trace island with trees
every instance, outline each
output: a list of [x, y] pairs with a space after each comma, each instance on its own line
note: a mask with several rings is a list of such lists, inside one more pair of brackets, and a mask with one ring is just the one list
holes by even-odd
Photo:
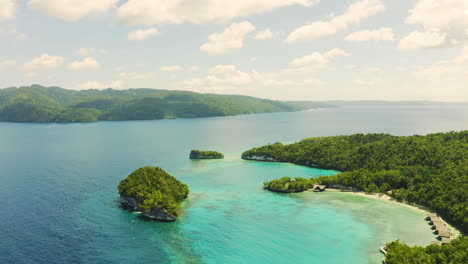
[[180, 208], [179, 204], [189, 194], [189, 189], [187, 185], [182, 183], [162, 169], [158, 167], [147, 166], [138, 169], [131, 173], [126, 179], [122, 180], [118, 186], [118, 190], [120, 195], [120, 200], [123, 207], [133, 211], [140, 211], [142, 216], [150, 220], [165, 221], [175, 221], [179, 213]]
[[65, 89], [57, 87], [45, 87], [38, 85], [23, 87], [15, 87], [0, 89], [0, 122], [64, 123], [75, 122], [115, 121], [126, 120], [145, 120], [226, 116], [258, 113], [281, 112], [290, 112], [313, 108], [314, 103], [305, 105], [257, 98], [248, 96], [234, 95], [203, 94], [185, 91], [149, 89], [138, 89], [118, 90], [112, 89], [98, 90], [94, 89], [78, 91]]
[[190, 155], [189, 154], [190, 159], [223, 159], [224, 157], [225, 156], [221, 153], [216, 151], [207, 151], [199, 150], [193, 149], [195, 150], [191, 150]]
[[271, 191], [278, 192], [286, 193], [301, 192], [311, 188], [312, 186], [312, 181], [309, 179], [297, 177], [298, 178], [283, 177], [282, 178], [269, 181], [264, 183], [264, 187], [263, 188]]
[[[336, 170], [342, 172], [335, 175], [311, 178], [309, 184], [321, 184], [336, 188], [349, 187], [371, 193], [384, 193], [398, 200], [423, 205], [428, 207], [435, 211], [450, 223], [457, 227], [465, 234], [468, 230], [468, 130], [459, 132], [438, 133], [422, 136], [418, 135], [410, 136], [394, 136], [387, 134], [358, 134], [347, 136], [317, 137], [305, 139], [299, 142], [287, 145], [276, 143], [249, 150], [242, 154], [242, 159], [273, 162], [286, 162], [313, 167]], [[389, 254], [399, 246], [390, 247]]]

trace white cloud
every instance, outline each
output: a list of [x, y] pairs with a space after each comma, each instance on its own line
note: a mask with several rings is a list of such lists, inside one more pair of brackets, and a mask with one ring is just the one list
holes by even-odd
[[200, 67], [195, 65], [193, 66], [192, 66], [187, 70], [190, 72], [196, 72], [200, 70]]
[[247, 0], [230, 1], [220, 0], [194, 0], [190, 1], [182, 0], [129, 0], [118, 8], [117, 16], [122, 21], [129, 24], [144, 24], [148, 25], [177, 24], [188, 22], [196, 24], [213, 23], [225, 23], [230, 21], [235, 18], [248, 16], [267, 12], [287, 6], [298, 5], [309, 7], [319, 2], [319, 0], [255, 0], [257, 1]]
[[266, 29], [266, 30], [261, 31], [256, 34], [253, 38], [253, 39], [258, 40], [264, 40], [271, 39], [273, 37], [273, 33], [270, 29]]
[[345, 40], [353, 42], [364, 42], [372, 40], [382, 40], [391, 41], [395, 40], [395, 37], [392, 28], [384, 27], [386, 28], [382, 28], [374, 30], [365, 30], [359, 31], [352, 33], [345, 37]]
[[64, 59], [64, 58], [60, 56], [57, 56], [49, 55], [45, 53], [38, 57], [34, 58], [30, 61], [25, 63], [23, 67], [27, 70], [52, 69], [58, 67], [63, 63]]
[[124, 72], [120, 72], [119, 75], [119, 77], [123, 79], [134, 80], [144, 80], [151, 79], [155, 78], [156, 74], [151, 72], [145, 73], [138, 73]]
[[98, 69], [101, 67], [100, 63], [96, 60], [90, 57], [88, 57], [80, 61], [75, 61], [69, 64], [67, 68], [71, 70], [94, 69]]
[[222, 74], [236, 71], [236, 66], [234, 65], [220, 65], [222, 64], [211, 67], [208, 71], [210, 74]]
[[367, 67], [369, 68], [364, 68], [360, 69], [361, 72], [375, 74], [381, 74], [385, 71], [381, 68], [375, 67]]
[[434, 48], [439, 47], [446, 42], [446, 34], [436, 31], [432, 31], [424, 32], [414, 31], [404, 38], [400, 40], [398, 44], [398, 48], [404, 50], [412, 50], [422, 48]]
[[340, 56], [349, 56], [350, 54], [340, 49], [336, 48], [333, 49], [328, 51], [324, 53], [314, 52], [308, 55], [304, 56], [294, 59], [291, 63], [291, 65], [298, 66], [311, 66], [315, 67], [320, 68], [326, 67], [331, 61], [334, 58]]
[[36, 10], [57, 18], [61, 20], [70, 21], [76, 21], [92, 13], [105, 12], [113, 7], [119, 0], [29, 0], [28, 6]]
[[468, 26], [468, 1], [464, 0], [419, 0], [414, 6], [406, 20], [407, 24], [420, 24], [424, 27], [424, 31], [414, 31], [401, 40], [398, 47], [405, 50], [416, 49], [439, 48], [460, 45], [468, 40], [468, 36], [466, 33]]
[[15, 14], [16, 10], [16, 5], [14, 0], [0, 0], [0, 21], [9, 20], [13, 18]]
[[103, 49], [87, 48], [81, 48], [76, 51], [76, 54], [83, 56], [85, 56], [96, 53], [104, 54], [108, 52], [107, 51]]
[[0, 61], [0, 71], [3, 70], [9, 69], [15, 67], [16, 65], [16, 60], [7, 60], [3, 61]]
[[209, 41], [201, 46], [200, 49], [203, 52], [213, 54], [220, 54], [228, 52], [233, 50], [242, 48], [244, 39], [247, 34], [256, 29], [251, 23], [247, 21], [237, 23], [233, 23], [222, 32], [212, 34], [208, 37]]
[[267, 88], [276, 87], [285, 88], [300, 87], [309, 88], [323, 85], [325, 83], [319, 79], [311, 77], [303, 78], [299, 80], [284, 78], [286, 77], [278, 73], [261, 73], [254, 69], [249, 72], [246, 72], [239, 70], [233, 65], [217, 65], [210, 69], [207, 76], [200, 78], [192, 78], [180, 81], [175, 83], [175, 87], [201, 92], [230, 93], [252, 93], [256, 91], [259, 92], [261, 88]]
[[38, 77], [39, 74], [36, 72], [29, 72], [24, 75], [28, 78], [34, 78]]
[[160, 68], [161, 71], [166, 72], [171, 72], [171, 73], [183, 71], [183, 67], [182, 67], [178, 65], [172, 65], [170, 66], [164, 66]]
[[160, 34], [160, 33], [157, 29], [153, 28], [150, 28], [146, 29], [142, 29], [133, 31], [129, 33], [127, 37], [129, 41], [130, 40], [143, 40]]
[[356, 79], [352, 80], [352, 83], [355, 84], [359, 86], [374, 86], [381, 82], [383, 80], [380, 78], [373, 78], [369, 79]]
[[71, 88], [74, 90], [81, 90], [96, 89], [100, 90], [109, 88], [116, 89], [122, 89], [124, 88], [124, 84], [123, 81], [119, 80], [109, 83], [104, 83], [97, 81], [91, 81], [79, 84]]
[[366, 18], [377, 14], [385, 10], [383, 3], [379, 0], [363, 0], [351, 4], [343, 14], [334, 17], [328, 21], [318, 21], [296, 28], [289, 34], [285, 40], [286, 43], [295, 43], [301, 41], [317, 38], [323, 36], [335, 34], [338, 30], [346, 29], [350, 24], [357, 24], [362, 20]]
[[460, 64], [468, 62], [468, 46], [465, 46], [461, 54], [454, 59], [453, 62], [457, 64]]

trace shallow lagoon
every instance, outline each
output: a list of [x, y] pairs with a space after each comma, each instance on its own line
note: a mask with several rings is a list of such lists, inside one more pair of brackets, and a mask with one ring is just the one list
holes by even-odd
[[[412, 244], [428, 244], [433, 238], [421, 212], [395, 203], [343, 193], [326, 193], [277, 194], [262, 190], [261, 186], [264, 181], [284, 176], [309, 177], [329, 174], [333, 172], [286, 164], [243, 161], [239, 157], [243, 150], [277, 141], [292, 142], [306, 137], [373, 132], [382, 132], [403, 135], [468, 129], [468, 108], [464, 107], [355, 107], [315, 110], [293, 113], [264, 114], [232, 117], [126, 122], [105, 122], [86, 124], [16, 124], [0, 123], [0, 197], [3, 207], [0, 216], [0, 263], [286, 263], [379, 263], [382, 257], [377, 248], [384, 243], [398, 238]], [[144, 165], [160, 166], [190, 186], [191, 192], [178, 222], [166, 224], [144, 222], [131, 213], [122, 210], [118, 207], [116, 185], [133, 170]], [[219, 150], [227, 155], [225, 160], [207, 161], [190, 161], [187, 156], [192, 148]]]

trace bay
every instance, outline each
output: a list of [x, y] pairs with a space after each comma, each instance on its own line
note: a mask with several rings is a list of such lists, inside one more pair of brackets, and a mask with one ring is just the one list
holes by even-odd
[[[396, 203], [348, 194], [327, 192], [322, 193], [278, 194], [261, 189], [263, 181], [285, 176], [296, 177], [313, 177], [332, 174], [336, 172], [288, 164], [251, 162], [240, 159], [240, 153], [250, 148], [276, 142], [290, 143], [308, 137], [363, 133], [390, 133], [396, 135], [424, 134], [468, 129], [468, 106], [431, 106], [413, 107], [347, 107], [287, 113], [262, 114], [212, 118], [73, 124], [26, 124], [0, 123], [0, 200], [2, 204], [0, 215], [0, 263], [380, 263], [382, 257], [377, 248], [390, 240], [400, 239], [410, 244], [425, 245], [434, 239], [426, 223], [422, 212]], [[143, 221], [134, 214], [119, 208], [117, 188], [119, 182], [135, 169], [146, 165], [159, 166], [189, 185], [191, 192], [177, 221], [173, 223], [152, 223]], [[190, 161], [187, 156], [192, 148], [222, 151], [226, 156], [225, 160], [207, 161]]]

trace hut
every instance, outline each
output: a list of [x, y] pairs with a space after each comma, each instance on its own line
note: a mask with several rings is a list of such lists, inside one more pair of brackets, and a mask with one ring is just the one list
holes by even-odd
[[431, 244], [433, 244], [441, 246], [442, 244], [442, 242], [438, 241], [431, 241]]
[[438, 237], [441, 238], [450, 238], [450, 231], [446, 230], [440, 230], [442, 231], [438, 231]]
[[451, 243], [452, 240], [449, 238], [445, 238], [444, 236], [441, 240], [442, 242], [440, 243], [444, 244], [448, 244]]
[[434, 219], [438, 218], [438, 215], [436, 213], [429, 213], [425, 219], [426, 220], [431, 221], [429, 220]]
[[443, 222], [438, 218], [436, 219], [431, 219], [431, 220], [429, 224], [434, 225], [443, 225]]
[[431, 226], [431, 229], [435, 229], [436, 230], [446, 228], [445, 224], [441, 223], [443, 224], [438, 223], [436, 224]]
[[316, 192], [321, 192], [325, 191], [326, 187], [325, 185], [314, 185], [313, 187], [313, 191]]
[[440, 227], [440, 226], [433, 232], [436, 234], [440, 234], [441, 232], [445, 232], [445, 231], [449, 232], [449, 229], [446, 227], [444, 226]]

